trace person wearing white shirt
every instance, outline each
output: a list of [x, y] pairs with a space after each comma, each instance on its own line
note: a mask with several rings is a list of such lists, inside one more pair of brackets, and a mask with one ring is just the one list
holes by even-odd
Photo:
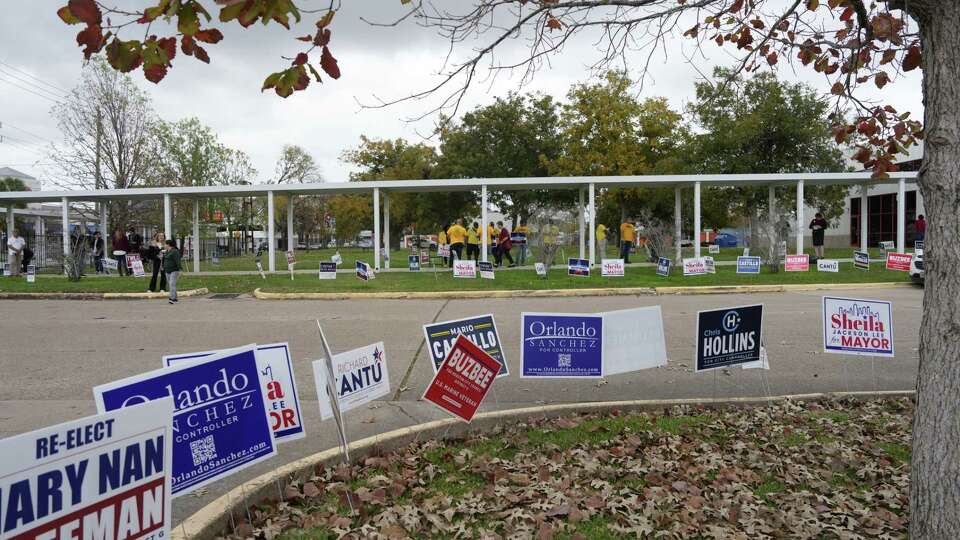
[[7, 243], [8, 251], [8, 261], [9, 271], [11, 276], [19, 276], [22, 263], [23, 251], [26, 246], [25, 240], [21, 237], [16, 229], [13, 229], [12, 233], [9, 235]]

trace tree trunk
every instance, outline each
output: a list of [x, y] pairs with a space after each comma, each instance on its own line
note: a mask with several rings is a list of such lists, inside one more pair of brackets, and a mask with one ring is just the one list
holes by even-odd
[[960, 33], [956, 27], [960, 17], [960, 2], [953, 0], [913, 0], [904, 4], [920, 23], [923, 54], [923, 88], [925, 108], [925, 150], [919, 180], [929, 223], [925, 240], [924, 260], [926, 269], [923, 316], [920, 330], [919, 367], [916, 415], [914, 420], [911, 480], [911, 539], [960, 539], [960, 275], [955, 264], [960, 258], [960, 214], [956, 211], [960, 203], [960, 88], [957, 84], [957, 75], [960, 71]]

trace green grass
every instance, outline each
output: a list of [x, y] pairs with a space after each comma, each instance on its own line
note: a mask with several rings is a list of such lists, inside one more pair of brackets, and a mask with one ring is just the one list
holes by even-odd
[[[909, 280], [906, 273], [886, 270], [875, 264], [869, 271], [855, 270], [851, 264], [843, 263], [839, 273], [801, 272], [762, 273], [757, 275], [736, 274], [733, 266], [718, 266], [716, 274], [685, 277], [675, 268], [672, 275], [666, 278], [656, 276], [653, 267], [627, 268], [625, 278], [601, 278], [598, 270], [589, 277], [567, 276], [565, 267], [552, 269], [547, 279], [540, 279], [532, 269], [498, 271], [495, 280], [453, 278], [449, 271], [395, 272], [382, 272], [373, 280], [364, 282], [349, 274], [339, 274], [336, 280], [319, 280], [316, 274], [295, 274], [293, 281], [288, 274], [268, 275], [266, 280], [257, 275], [182, 275], [177, 288], [184, 290], [205, 287], [212, 292], [235, 293], [251, 292], [258, 287], [267, 292], [385, 292], [481, 290], [525, 290], [590, 288], [797, 284], [836, 283], [905, 282]], [[144, 292], [147, 288], [150, 278], [88, 276], [77, 282], [71, 282], [62, 276], [38, 275], [35, 283], [29, 284], [22, 278], [0, 278], [0, 292]]]
[[902, 464], [909, 463], [911, 456], [911, 451], [909, 446], [904, 444], [886, 442], [882, 442], [877, 445], [882, 450], [883, 450], [892, 461], [897, 464]]

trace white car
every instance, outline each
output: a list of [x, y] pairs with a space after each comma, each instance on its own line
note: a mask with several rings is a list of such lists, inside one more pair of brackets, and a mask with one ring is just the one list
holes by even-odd
[[924, 284], [924, 273], [925, 273], [923, 257], [922, 255], [915, 255], [912, 260], [910, 266], [909, 275], [913, 282], [922, 285]]

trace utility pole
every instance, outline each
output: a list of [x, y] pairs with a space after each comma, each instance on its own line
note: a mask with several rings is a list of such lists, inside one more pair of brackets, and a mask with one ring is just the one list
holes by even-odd
[[[101, 152], [102, 130], [102, 113], [98, 106], [96, 112], [96, 137], [95, 160], [95, 189], [100, 189], [103, 185], [101, 167]], [[104, 253], [106, 253], [107, 243], [109, 239], [109, 235], [107, 231], [101, 231], [101, 235], [104, 245]], [[103, 208], [107, 205], [106, 201], [102, 201], [98, 204]], [[101, 210], [100, 215], [104, 215], [104, 210]]]

